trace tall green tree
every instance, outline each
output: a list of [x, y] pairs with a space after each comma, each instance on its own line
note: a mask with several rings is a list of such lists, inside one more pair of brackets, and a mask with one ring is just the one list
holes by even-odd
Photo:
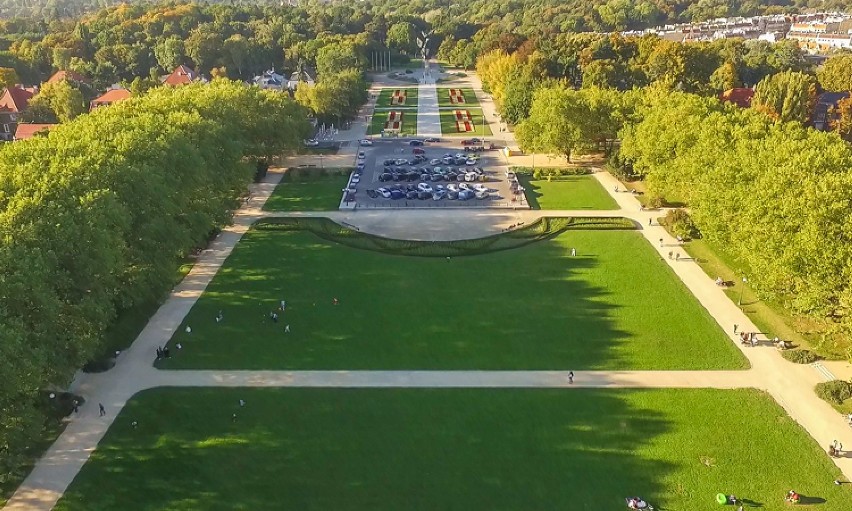
[[806, 124], [810, 119], [816, 99], [817, 85], [816, 79], [812, 76], [801, 72], [786, 71], [765, 78], [757, 85], [752, 102], [752, 107], [778, 121], [783, 122], [795, 121]]
[[848, 91], [852, 90], [852, 55], [846, 54], [839, 54], [829, 57], [821, 67], [817, 69], [817, 77], [821, 86], [826, 90], [831, 91]]
[[72, 85], [65, 79], [57, 82], [45, 84], [37, 94], [30, 100], [29, 107], [24, 114], [25, 119], [34, 122], [50, 123], [67, 122], [86, 112], [88, 108], [83, 95], [80, 89]]

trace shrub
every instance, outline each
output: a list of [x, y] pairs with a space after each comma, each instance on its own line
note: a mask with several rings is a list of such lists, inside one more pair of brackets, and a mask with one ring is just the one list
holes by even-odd
[[841, 380], [834, 380], [817, 384], [815, 389], [818, 396], [822, 399], [830, 403], [841, 405], [846, 400], [852, 397], [852, 383]]
[[664, 205], [664, 201], [663, 197], [657, 194], [649, 196], [645, 206], [650, 209], [659, 209]]
[[809, 364], [818, 360], [819, 356], [815, 353], [809, 350], [804, 350], [798, 349], [796, 350], [788, 350], [782, 352], [782, 356], [787, 360], [794, 363], [803, 364]]
[[585, 175], [591, 173], [591, 169], [584, 167], [539, 167], [534, 169], [530, 167], [512, 167], [511, 170], [517, 173], [531, 175], [534, 180], [548, 179], [549, 180], [566, 176], [570, 176]]
[[665, 218], [665, 223], [675, 235], [680, 236], [685, 239], [700, 238], [700, 233], [687, 212], [682, 209], [673, 209], [668, 212]]

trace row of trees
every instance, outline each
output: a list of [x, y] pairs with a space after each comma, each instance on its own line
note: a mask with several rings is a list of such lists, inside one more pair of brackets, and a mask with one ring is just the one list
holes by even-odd
[[39, 436], [45, 421], [45, 411], [40, 405], [39, 392], [53, 385], [63, 388], [77, 369], [101, 348], [103, 332], [118, 312], [160, 297], [169, 289], [180, 257], [202, 244], [212, 229], [230, 221], [230, 212], [255, 172], [250, 158], [262, 158], [299, 145], [310, 130], [305, 110], [284, 95], [266, 92], [225, 80], [215, 80], [212, 84], [155, 89], [143, 97], [130, 99], [61, 125], [46, 136], [3, 146], [0, 150], [0, 306], [0, 375], [0, 475], [14, 474], [22, 466], [24, 450]]

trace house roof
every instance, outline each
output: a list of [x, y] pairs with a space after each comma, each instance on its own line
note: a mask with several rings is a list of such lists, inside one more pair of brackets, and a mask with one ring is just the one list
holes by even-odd
[[53, 74], [45, 83], [53, 83], [65, 80], [83, 83], [89, 83], [89, 80], [80, 74], [73, 71], [65, 70], [60, 70]]
[[16, 86], [16, 87], [5, 89], [0, 100], [0, 110], [12, 112], [16, 113], [20, 113], [26, 110], [29, 101], [35, 93], [35, 89], [29, 88], [21, 88]]
[[170, 75], [166, 77], [163, 83], [169, 85], [175, 86], [187, 84], [200, 79], [195, 71], [184, 65], [179, 65]]
[[818, 96], [818, 97], [811, 116], [811, 121], [814, 128], [821, 131], [829, 131], [832, 119], [829, 115], [829, 111], [837, 106], [840, 101], [849, 97], [851, 92], [826, 92]]
[[720, 94], [719, 99], [724, 102], [730, 102], [735, 104], [741, 108], [746, 108], [750, 107], [752, 99], [754, 95], [754, 90], [750, 88], [732, 88]]
[[108, 104], [130, 98], [132, 93], [126, 89], [118, 88], [109, 90], [102, 95], [92, 101], [92, 105], [103, 105]]
[[25, 140], [31, 138], [40, 132], [49, 130], [58, 125], [56, 124], [38, 124], [34, 123], [32, 124], [18, 124], [14, 137], [15, 140]]

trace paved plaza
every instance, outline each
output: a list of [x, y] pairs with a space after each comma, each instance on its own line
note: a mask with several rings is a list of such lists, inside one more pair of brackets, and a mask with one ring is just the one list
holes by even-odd
[[[614, 191], [619, 181], [605, 172], [595, 172], [594, 177], [619, 205], [616, 211], [549, 211], [503, 208], [439, 208], [430, 204], [384, 210], [368, 207], [328, 212], [267, 212], [261, 208], [283, 176], [281, 170], [272, 169], [263, 183], [251, 185], [251, 199], [234, 214], [234, 221], [203, 253], [185, 279], [177, 286], [130, 347], [119, 355], [115, 368], [100, 374], [81, 374], [70, 388], [87, 400], [6, 505], [6, 511], [46, 511], [52, 509], [94, 451], [127, 401], [142, 390], [160, 387], [194, 387], [463, 388], [549, 388], [566, 390], [581, 388], [703, 388], [726, 389], [755, 388], [766, 392], [823, 447], [835, 439], [852, 447], [852, 431], [833, 408], [814, 394], [814, 385], [832, 376], [823, 369], [786, 362], [773, 347], [741, 347], [730, 326], [737, 324], [742, 331], [760, 331], [684, 251], [664, 229], [653, 221], [662, 213], [642, 210], [634, 195]], [[242, 237], [256, 221], [269, 217], [310, 217], [323, 216], [365, 232], [393, 238], [437, 241], [476, 238], [502, 232], [509, 226], [547, 216], [619, 216], [635, 221], [640, 233], [749, 361], [750, 369], [738, 371], [574, 371], [574, 384], [567, 383], [569, 367], [559, 371], [258, 371], [160, 370], [153, 368], [151, 353], [168, 342]], [[411, 147], [402, 142], [377, 142], [368, 156], [361, 188], [378, 188], [376, 161], [393, 154], [411, 155]], [[437, 114], [434, 77], [419, 88], [418, 131], [432, 132]], [[351, 142], [336, 159], [353, 161], [359, 148], [354, 141], [364, 138], [366, 123], [358, 122], [341, 135]], [[493, 170], [495, 178], [505, 171], [506, 162], [489, 152], [482, 166]], [[852, 456], [832, 459], [846, 477], [852, 479]], [[426, 146], [428, 154], [450, 152], [450, 145]], [[493, 105], [483, 96], [480, 100], [490, 119], [495, 119]], [[474, 74], [464, 83], [481, 92]], [[504, 145], [512, 145], [511, 134], [500, 132]], [[666, 256], [670, 251], [680, 252], [679, 261]], [[99, 417], [98, 403], [104, 404], [107, 414]], [[426, 110], [434, 100], [435, 116], [430, 116]], [[498, 133], [499, 126], [494, 122], [492, 132]]]

